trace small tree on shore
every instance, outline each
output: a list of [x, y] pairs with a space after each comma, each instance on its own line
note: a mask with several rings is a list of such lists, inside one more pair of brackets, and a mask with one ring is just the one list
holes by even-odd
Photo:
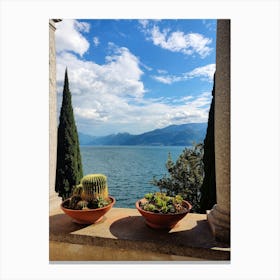
[[174, 196], [178, 194], [182, 196], [186, 200], [187, 200], [192, 204], [194, 212], [199, 212], [200, 188], [201, 187], [204, 175], [204, 171], [202, 159], [203, 155], [203, 144], [198, 144], [192, 148], [186, 148], [178, 158], [176, 162], [174, 163], [171, 158], [170, 153], [166, 164], [167, 171], [169, 172], [169, 177], [165, 176], [159, 180], [155, 178], [151, 181], [152, 184], [159, 187], [161, 191], [166, 191], [168, 195]]
[[63, 199], [68, 198], [71, 194], [73, 187], [79, 183], [83, 175], [82, 166], [79, 143], [78, 135], [73, 112], [71, 97], [71, 93], [69, 89], [68, 75], [66, 68], [65, 75], [62, 104], [60, 113], [58, 130], [57, 153], [56, 181], [55, 186], [55, 190]]

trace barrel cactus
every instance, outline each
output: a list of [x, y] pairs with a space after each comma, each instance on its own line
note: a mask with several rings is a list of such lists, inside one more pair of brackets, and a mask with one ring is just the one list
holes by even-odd
[[101, 174], [90, 174], [83, 177], [80, 184], [74, 187], [72, 192], [72, 196], [70, 197], [69, 202], [64, 207], [75, 210], [83, 210], [101, 208], [106, 206], [111, 203], [111, 199], [109, 198], [108, 191], [107, 179], [105, 175]]
[[91, 200], [95, 198], [107, 199], [108, 197], [108, 190], [107, 179], [105, 175], [101, 174], [90, 174], [85, 176], [84, 176], [81, 181], [82, 188], [83, 190], [81, 196], [82, 194], [83, 199], [87, 200]]

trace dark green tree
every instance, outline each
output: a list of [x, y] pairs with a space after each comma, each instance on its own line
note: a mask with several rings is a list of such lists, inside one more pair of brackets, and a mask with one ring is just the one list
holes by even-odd
[[214, 77], [214, 84], [212, 92], [212, 100], [209, 112], [207, 132], [206, 131], [206, 136], [204, 140], [204, 154], [203, 159], [205, 175], [201, 188], [200, 210], [202, 214], [203, 213], [212, 208], [215, 203], [216, 205], [216, 188], [215, 165], [215, 156], [214, 133], [214, 117], [215, 95], [215, 74]]
[[169, 177], [165, 176], [160, 179], [152, 178], [154, 179], [150, 182], [154, 185], [159, 187], [161, 191], [166, 191], [167, 194], [173, 196], [178, 194], [182, 196], [184, 199], [189, 201], [193, 206], [192, 210], [195, 212], [199, 212], [200, 188], [202, 184], [204, 173], [202, 158], [203, 156], [203, 147], [202, 143], [198, 144], [192, 148], [185, 148], [181, 155], [180, 155], [175, 163], [172, 160], [170, 154], [166, 163], [166, 167], [169, 174]]
[[57, 160], [56, 175], [55, 190], [63, 199], [67, 198], [71, 195], [72, 189], [75, 185], [79, 184], [80, 180], [83, 175], [78, 135], [73, 112], [71, 97], [71, 93], [69, 89], [68, 75], [66, 68], [65, 75], [62, 104], [60, 113], [58, 130], [57, 153]]

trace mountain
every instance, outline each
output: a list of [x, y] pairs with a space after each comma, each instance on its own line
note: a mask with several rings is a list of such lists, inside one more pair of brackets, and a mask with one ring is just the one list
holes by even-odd
[[121, 133], [104, 136], [96, 137], [80, 133], [79, 134], [80, 145], [143, 145], [166, 146], [190, 146], [194, 143], [202, 142], [205, 137], [207, 127], [207, 123], [188, 123], [190, 124], [175, 125], [171, 125], [167, 127], [160, 129], [156, 129], [142, 134], [136, 135], [132, 135], [128, 133]]

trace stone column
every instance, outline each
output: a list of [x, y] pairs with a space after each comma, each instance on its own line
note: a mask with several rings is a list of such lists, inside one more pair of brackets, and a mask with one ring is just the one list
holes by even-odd
[[56, 62], [55, 39], [55, 23], [61, 20], [54, 20], [50, 19], [49, 22], [49, 201], [50, 211], [54, 208], [59, 207], [61, 200], [55, 191], [55, 186], [56, 164], [57, 140], [57, 112], [56, 107], [57, 109], [56, 86]]
[[206, 214], [212, 231], [216, 239], [217, 240], [229, 243], [230, 241], [230, 20], [217, 20], [217, 27], [216, 52], [216, 64], [215, 87], [215, 114], [214, 118], [215, 150], [216, 179], [217, 204]]

